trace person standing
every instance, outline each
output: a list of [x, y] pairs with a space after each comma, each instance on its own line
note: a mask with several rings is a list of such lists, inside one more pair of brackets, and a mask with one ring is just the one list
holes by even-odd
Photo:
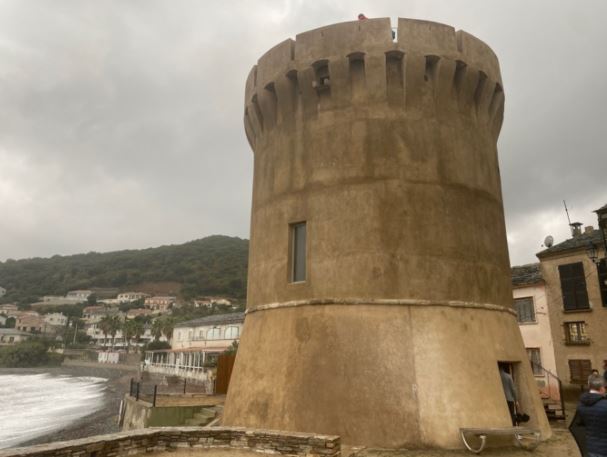
[[508, 372], [505, 364], [500, 364], [500, 375], [506, 399], [509, 411], [511, 416], [512, 423], [515, 427], [517, 425], [515, 411], [519, 408], [517, 397], [517, 393], [512, 376]]
[[573, 420], [570, 426], [570, 430], [577, 442], [583, 455], [590, 457], [607, 457], [607, 400], [605, 397], [605, 382], [602, 376], [594, 376], [589, 381], [589, 392], [582, 394]]
[[592, 378], [593, 379], [595, 377], [599, 377], [599, 371], [596, 369], [592, 369], [591, 373], [588, 377], [588, 387]]

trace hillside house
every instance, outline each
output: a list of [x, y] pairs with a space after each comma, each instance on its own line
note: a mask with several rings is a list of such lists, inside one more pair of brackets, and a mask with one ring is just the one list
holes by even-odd
[[6, 295], [7, 291], [5, 288], [1, 287], [0, 288], [0, 297], [4, 297], [2, 296]]
[[43, 316], [45, 322], [50, 325], [55, 326], [59, 326], [63, 327], [63, 326], [67, 325], [68, 319], [68, 317], [61, 313], [56, 312], [54, 313], [48, 313]]
[[170, 307], [176, 302], [176, 296], [153, 296], [145, 299], [144, 303], [145, 307], [152, 310], [156, 314], [163, 314], [169, 311]]
[[44, 318], [37, 314], [24, 314], [16, 318], [15, 329], [20, 331], [34, 333], [54, 333], [54, 327], [46, 322]]
[[33, 336], [32, 334], [14, 329], [8, 329], [0, 328], [0, 346], [7, 346], [16, 344], [20, 342], [25, 341], [29, 339]]
[[137, 317], [146, 317], [151, 316], [154, 314], [152, 310], [144, 308], [138, 308], [134, 309], [131, 309], [127, 311], [126, 315], [126, 319], [133, 319]]
[[71, 290], [73, 291], [68, 291], [65, 298], [69, 300], [79, 302], [83, 302], [87, 301], [89, 297], [93, 294], [93, 290]]
[[119, 294], [118, 293], [117, 300], [123, 303], [127, 303], [150, 297], [150, 295], [142, 292], [123, 292]]
[[18, 311], [18, 309], [17, 305], [13, 304], [4, 304], [0, 305], [0, 313], [2, 313], [8, 316], [10, 316], [9, 312], [10, 313]]

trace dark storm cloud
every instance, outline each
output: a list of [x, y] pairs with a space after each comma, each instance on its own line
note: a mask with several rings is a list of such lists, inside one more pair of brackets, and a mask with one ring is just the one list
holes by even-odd
[[273, 45], [304, 30], [330, 23], [354, 19], [359, 11], [374, 16], [424, 18], [447, 23], [475, 34], [492, 46], [500, 58], [506, 92], [506, 116], [499, 149], [512, 263], [530, 262], [548, 232], [562, 239], [567, 229], [561, 201], [566, 198], [576, 220], [593, 223], [591, 210], [607, 202], [604, 130], [607, 120], [604, 84], [607, 67], [603, 50], [607, 35], [602, 24], [607, 8], [603, 2], [403, 1], [235, 1], [217, 5], [199, 1], [15, 1], [0, 1], [0, 259], [140, 247], [184, 241], [215, 233], [248, 237], [252, 157], [242, 129], [242, 97], [245, 77], [257, 58]]

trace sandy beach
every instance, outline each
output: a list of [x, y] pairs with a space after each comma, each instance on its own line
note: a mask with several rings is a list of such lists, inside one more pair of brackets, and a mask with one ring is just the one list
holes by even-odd
[[0, 369], [0, 374], [36, 374], [47, 373], [53, 376], [67, 375], [77, 377], [87, 376], [103, 378], [107, 379], [103, 407], [99, 410], [85, 417], [61, 430], [19, 444], [19, 446], [24, 446], [82, 438], [90, 436], [118, 432], [119, 428], [116, 420], [123, 395], [128, 391], [130, 379], [137, 376], [136, 366], [132, 368], [105, 366], [97, 364], [83, 364], [44, 368]]

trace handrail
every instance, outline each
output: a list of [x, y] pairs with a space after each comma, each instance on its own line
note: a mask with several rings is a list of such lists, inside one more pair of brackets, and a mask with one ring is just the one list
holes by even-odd
[[561, 379], [555, 374], [550, 371], [546, 369], [540, 364], [530, 360], [532, 368], [537, 368], [543, 372], [549, 378], [548, 383], [548, 388], [550, 393], [550, 378], [552, 378], [556, 381], [558, 385], [558, 389], [559, 397], [563, 418], [566, 416], [564, 399]]

